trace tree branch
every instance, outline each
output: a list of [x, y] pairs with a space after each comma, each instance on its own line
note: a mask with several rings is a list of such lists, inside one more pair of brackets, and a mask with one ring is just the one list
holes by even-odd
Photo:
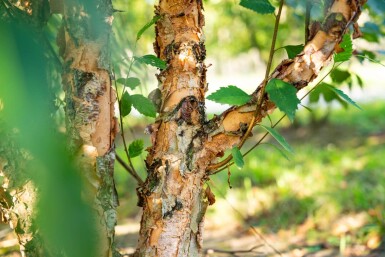
[[[340, 43], [350, 24], [356, 21], [360, 13], [361, 7], [366, 1], [355, 0], [351, 1], [343, 0], [345, 1], [334, 1], [327, 14], [321, 28], [316, 34], [313, 39], [306, 44], [303, 51], [293, 59], [282, 61], [270, 76], [269, 80], [273, 78], [280, 79], [291, 84], [298, 90], [302, 89], [317, 77], [322, 68], [328, 64], [331, 60], [336, 47]], [[206, 165], [219, 156], [223, 155], [223, 152], [235, 145], [239, 144], [246, 133], [251, 123], [254, 126], [261, 121], [269, 113], [273, 111], [276, 107], [273, 102], [269, 101], [268, 96], [261, 89], [265, 86], [263, 81], [252, 95], [252, 100], [248, 103], [242, 106], [237, 107], [233, 106], [220, 115], [213, 118], [208, 124], [208, 138], [204, 144], [198, 161], [202, 165]], [[207, 168], [208, 172], [213, 173], [212, 171], [220, 167], [214, 164]], [[259, 99], [263, 99], [261, 105], [257, 105]], [[259, 114], [254, 118], [255, 113]]]

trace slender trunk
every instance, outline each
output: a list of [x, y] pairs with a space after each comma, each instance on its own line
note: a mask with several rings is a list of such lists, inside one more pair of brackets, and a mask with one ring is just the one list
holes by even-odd
[[[158, 76], [160, 90], [162, 94], [162, 102], [160, 114], [155, 124], [150, 125], [147, 129], [151, 134], [152, 145], [146, 160], [148, 175], [144, 186], [138, 189], [139, 203], [143, 208], [139, 241], [135, 256], [201, 256], [203, 221], [207, 206], [215, 201], [209, 187], [205, 188], [204, 184], [208, 177], [224, 165], [214, 164], [217, 156], [222, 156], [225, 151], [240, 143], [250, 127], [259, 123], [268, 112], [274, 110], [275, 106], [261, 90], [262, 84], [252, 95], [252, 100], [245, 105], [231, 108], [207, 122], [204, 110], [204, 95], [207, 89], [206, 80], [206, 68], [203, 62], [205, 55], [204, 39], [202, 29], [204, 22], [202, 0], [160, 0], [155, 13], [161, 17], [156, 25], [156, 40], [154, 47], [158, 56], [169, 64]], [[355, 1], [335, 0], [328, 10], [323, 26], [305, 47], [303, 52], [293, 59], [283, 61], [271, 75], [269, 79], [278, 78], [290, 83], [298, 90], [306, 86], [315, 79], [320, 71], [332, 58], [334, 51], [350, 24], [355, 22], [359, 15], [361, 6], [366, 1]], [[259, 105], [262, 110], [257, 110]]]
[[160, 58], [167, 61], [168, 65], [167, 69], [161, 72], [158, 77], [163, 100], [159, 120], [148, 128], [152, 133], [153, 145], [147, 158], [148, 177], [144, 186], [139, 191], [140, 202], [143, 206], [143, 214], [141, 224], [139, 245], [136, 252], [136, 256], [198, 256], [202, 248], [202, 235], [203, 219], [208, 203], [204, 189], [205, 175], [205, 167], [201, 167], [195, 163], [197, 150], [201, 147], [204, 134], [203, 124], [205, 120], [204, 103], [204, 96], [206, 89], [206, 68], [203, 62], [205, 55], [204, 39], [202, 29], [204, 22], [202, 11], [202, 2], [198, 0], [184, 1], [161, 0], [156, 9], [156, 14], [162, 16], [156, 26], [156, 37], [155, 50]]
[[98, 223], [98, 257], [112, 256], [114, 251], [114, 228], [117, 220], [116, 211], [118, 201], [113, 178], [115, 156], [114, 139], [116, 132], [116, 122], [114, 116], [114, 105], [116, 98], [115, 93], [111, 85], [109, 55], [109, 43], [111, 32], [112, 16], [113, 8], [110, 0], [100, 0], [86, 4], [86, 1], [79, 1], [67, 0], [64, 6], [64, 26], [58, 37], [58, 41], [64, 64], [62, 77], [65, 92], [67, 132], [70, 138], [69, 147], [71, 153], [77, 156], [78, 163], [87, 183], [84, 193], [86, 198], [93, 206], [97, 213]]

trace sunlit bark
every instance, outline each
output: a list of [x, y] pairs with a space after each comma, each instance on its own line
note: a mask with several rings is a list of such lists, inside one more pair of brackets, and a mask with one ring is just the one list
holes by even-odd
[[[215, 201], [210, 189], [204, 186], [210, 170], [217, 157], [223, 155], [224, 151], [239, 143], [256, 113], [260, 114], [254, 120], [254, 125], [261, 121], [266, 114], [275, 109], [275, 105], [264, 95], [260, 112], [256, 112], [256, 103], [261, 93], [260, 86], [253, 94], [252, 101], [244, 106], [231, 108], [207, 123], [204, 108], [204, 100], [206, 89], [206, 68], [203, 62], [205, 55], [204, 39], [202, 29], [204, 22], [202, 0], [161, 0], [156, 8], [156, 15], [162, 16], [156, 25], [156, 40], [154, 47], [159, 57], [167, 62], [168, 67], [158, 75], [159, 87], [162, 94], [161, 111], [156, 123], [148, 127], [152, 143], [147, 159], [148, 176], [144, 186], [138, 189], [139, 203], [143, 208], [139, 242], [135, 256], [201, 256], [202, 242], [203, 222], [207, 206]], [[356, 21], [360, 13], [360, 9], [364, 1], [336, 0], [330, 7], [322, 27], [299, 55], [292, 60], [284, 60], [268, 78], [278, 78], [290, 83], [299, 90], [315, 79], [322, 68], [331, 61], [332, 56], [349, 24]]]

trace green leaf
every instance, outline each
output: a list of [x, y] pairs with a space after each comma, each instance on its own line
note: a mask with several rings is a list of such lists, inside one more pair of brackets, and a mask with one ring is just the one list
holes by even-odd
[[357, 82], [361, 89], [362, 88], [363, 88], [364, 83], [363, 82], [362, 78], [358, 75], [356, 73], [356, 76]]
[[231, 151], [232, 153], [232, 157], [233, 155], [234, 162], [239, 169], [242, 169], [244, 165], [244, 162], [243, 157], [238, 147], [236, 146], [234, 146]]
[[271, 5], [271, 3], [267, 0], [241, 0], [240, 5], [246, 8], [256, 12], [260, 14], [269, 14], [274, 12], [275, 8], [275, 7]]
[[279, 147], [274, 144], [268, 143], [263, 143], [270, 146], [271, 146], [279, 152], [286, 160], [290, 161], [290, 159], [286, 153]]
[[341, 62], [348, 61], [352, 56], [353, 51], [353, 47], [352, 40], [350, 34], [345, 34], [341, 43], [340, 42], [340, 47], [345, 50], [344, 51], [336, 54], [334, 56], [334, 61], [337, 62]]
[[120, 113], [122, 117], [124, 117], [128, 115], [131, 111], [131, 107], [132, 105], [130, 97], [130, 95], [126, 92], [125, 91], [120, 100]]
[[136, 39], [138, 41], [141, 37], [144, 32], [154, 24], [162, 17], [158, 15], [156, 16], [154, 16], [151, 21], [146, 24], [138, 31]]
[[329, 86], [330, 89], [342, 98], [347, 102], [351, 104], [357, 108], [361, 110], [363, 109], [355, 103], [352, 99], [341, 90], [338, 89], [332, 86]]
[[137, 111], [146, 116], [153, 117], [155, 118], [156, 116], [156, 109], [152, 102], [147, 98], [142, 95], [138, 94], [136, 94], [129, 97], [133, 106]]
[[116, 80], [117, 83], [122, 84], [125, 86], [126, 86], [133, 90], [141, 83], [139, 79], [134, 77], [130, 77], [128, 78], [120, 78]]
[[341, 105], [345, 107], [345, 108], [348, 107], [347, 103], [335, 92], [329, 89], [331, 88], [328, 87], [333, 87], [333, 86], [327, 83], [320, 83], [310, 95], [310, 103], [314, 103], [318, 102], [321, 95], [322, 95], [325, 101], [325, 102], [329, 103], [333, 101], [334, 100], [338, 101]]
[[128, 150], [130, 158], [133, 158], [139, 156], [142, 152], [144, 147], [142, 146], [144, 145], [143, 140], [136, 140], [129, 144]]
[[247, 93], [235, 86], [231, 85], [227, 86], [229, 87], [222, 87], [218, 90], [207, 97], [207, 99], [221, 104], [238, 105], [242, 105], [248, 102], [251, 98], [251, 96], [247, 94]]
[[265, 126], [260, 124], [261, 128], [262, 127], [270, 133], [284, 149], [289, 152], [293, 154], [294, 152], [290, 145], [287, 142], [283, 136], [279, 134], [276, 130], [270, 127]]
[[300, 45], [288, 45], [283, 47], [286, 51], [289, 59], [293, 59], [295, 57], [300, 53], [301, 53], [304, 47], [304, 45], [302, 44]]
[[351, 77], [351, 75], [348, 71], [339, 69], [334, 69], [330, 75], [333, 82], [339, 83], [339, 84], [345, 81], [349, 78]]
[[167, 68], [167, 63], [154, 55], [145, 55], [141, 57], [134, 57], [136, 61], [137, 61], [143, 64], [150, 65], [157, 68], [162, 69], [162, 70]]
[[274, 102], [275, 105], [283, 112], [287, 115], [289, 119], [293, 122], [296, 111], [300, 102], [296, 94], [297, 92], [296, 88], [292, 85], [288, 83], [278, 79], [272, 78], [268, 83], [266, 87], [266, 91], [269, 95], [269, 99]]

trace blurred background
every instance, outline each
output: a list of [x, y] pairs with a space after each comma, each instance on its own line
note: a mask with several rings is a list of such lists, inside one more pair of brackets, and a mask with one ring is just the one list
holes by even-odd
[[[341, 89], [360, 106], [362, 110], [348, 104], [337, 95], [320, 90], [316, 90], [303, 100], [293, 124], [286, 118], [276, 127], [294, 149], [295, 155], [284, 155], [272, 145], [278, 145], [272, 138], [268, 138], [246, 156], [244, 169], [240, 170], [234, 166], [211, 177], [208, 183], [216, 197], [216, 203], [208, 208], [205, 226], [205, 246], [208, 256], [227, 256], [238, 250], [248, 250], [256, 246], [255, 252], [240, 253], [236, 256], [281, 256], [312, 256], [385, 256], [385, 90], [385, 2], [381, 0], [369, 0], [359, 21], [364, 36], [354, 41], [355, 57], [340, 66], [324, 81]], [[204, 0], [206, 22], [205, 29], [207, 55], [209, 94], [223, 86], [236, 85], [248, 93], [252, 93], [263, 79], [270, 48], [275, 16], [257, 14], [242, 7], [234, 0]], [[154, 36], [153, 27], [145, 32], [139, 42], [135, 43], [137, 32], [152, 18], [155, 0], [115, 0], [113, 5], [119, 12], [115, 12], [112, 63], [116, 79], [126, 77], [130, 66], [129, 58], [153, 53], [152, 44]], [[124, 252], [132, 252], [136, 245], [141, 210], [136, 205], [136, 182], [117, 162], [115, 171], [116, 185], [120, 200], [119, 221], [116, 231], [119, 248]], [[284, 9], [273, 64], [273, 68], [288, 56], [282, 47], [288, 45], [299, 45], [304, 43], [304, 31], [305, 1], [288, 0]], [[146, 147], [150, 145], [148, 136], [144, 134], [144, 128], [155, 120], [133, 113], [124, 118], [125, 135], [128, 140], [143, 139]], [[134, 91], [146, 95], [158, 86], [155, 77], [157, 70], [134, 63], [130, 75], [140, 78], [142, 85]], [[16, 256], [17, 242], [11, 231], [2, 225], [0, 234], [0, 256]], [[53, 85], [57, 108], [54, 117], [59, 131], [64, 129], [63, 95], [58, 74], [54, 74]], [[55, 37], [61, 17], [55, 14], [47, 24], [46, 35], [56, 52]], [[209, 118], [229, 107], [207, 100], [207, 112]], [[255, 127], [252, 137], [241, 152], [248, 150], [263, 136], [264, 131]], [[146, 177], [144, 162], [145, 154], [132, 159], [142, 178]], [[312, 18], [321, 19], [323, 10], [322, 1], [313, 1]], [[120, 136], [117, 140], [117, 153], [123, 157], [124, 153]], [[277, 110], [270, 116], [274, 124], [283, 114]], [[319, 77], [325, 76], [332, 67], [327, 67]]]

